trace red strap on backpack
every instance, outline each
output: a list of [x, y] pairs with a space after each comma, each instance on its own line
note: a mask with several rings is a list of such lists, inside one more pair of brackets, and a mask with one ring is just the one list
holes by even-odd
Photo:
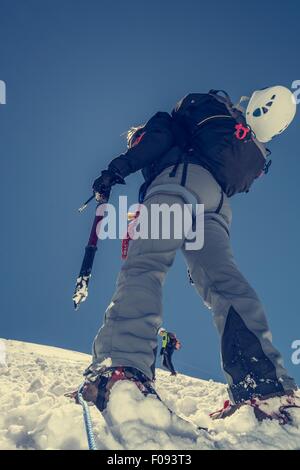
[[236, 123], [235, 128], [236, 130], [235, 135], [238, 140], [244, 140], [247, 136], [250, 131], [251, 133], [251, 129], [247, 126], [245, 126], [241, 123], [237, 124]]
[[132, 139], [132, 140], [130, 144], [130, 148], [132, 148], [138, 145], [143, 138], [146, 133], [145, 131], [143, 132], [139, 135], [135, 137], [134, 135]]

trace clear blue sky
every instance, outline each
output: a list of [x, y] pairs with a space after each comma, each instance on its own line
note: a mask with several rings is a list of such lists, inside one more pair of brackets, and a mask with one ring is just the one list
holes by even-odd
[[[112, 158], [125, 150], [125, 141], [120, 136], [128, 127], [145, 121], [157, 110], [171, 110], [176, 101], [189, 92], [204, 92], [214, 87], [228, 90], [234, 100], [254, 89], [274, 84], [290, 86], [293, 81], [300, 78], [298, 45], [299, 39], [300, 4], [293, 1], [253, 1], [142, 0], [0, 0], [0, 79], [7, 83], [7, 104], [0, 107], [1, 191], [1, 317], [0, 336], [69, 348], [88, 352], [113, 291], [120, 264], [120, 242], [103, 241], [97, 256], [88, 302], [75, 314], [71, 299], [93, 215], [92, 206], [81, 217], [75, 210], [89, 195], [92, 181]], [[270, 174], [259, 181], [248, 195], [241, 195], [232, 200], [234, 215], [232, 239], [237, 260], [244, 273], [257, 290], [266, 308], [276, 344], [282, 351], [288, 368], [300, 384], [300, 366], [291, 365], [291, 342], [300, 338], [299, 277], [300, 254], [299, 114], [290, 129], [272, 145], [273, 165]], [[219, 341], [209, 313], [188, 283], [182, 258], [179, 254], [165, 285], [165, 326], [176, 332], [183, 342], [183, 349], [174, 359], [180, 371], [200, 377], [224, 380], [219, 365]], [[131, 202], [135, 202], [140, 175], [128, 177], [127, 193]], [[112, 202], [120, 193], [116, 190]]]

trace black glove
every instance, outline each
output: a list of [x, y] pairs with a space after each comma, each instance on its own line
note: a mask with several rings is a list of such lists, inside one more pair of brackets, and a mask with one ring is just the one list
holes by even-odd
[[164, 348], [161, 348], [160, 353], [161, 356], [164, 355]]
[[115, 172], [111, 170], [104, 170], [98, 178], [94, 182], [92, 187], [98, 201], [108, 201], [110, 194], [112, 186], [116, 184], [126, 184], [123, 178]]

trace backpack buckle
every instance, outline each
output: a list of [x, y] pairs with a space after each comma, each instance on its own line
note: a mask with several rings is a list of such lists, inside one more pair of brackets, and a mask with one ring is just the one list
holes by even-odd
[[265, 163], [263, 170], [263, 174], [266, 174], [264, 175], [268, 174], [270, 167], [272, 163], [272, 160], [269, 160], [269, 161]]
[[237, 124], [236, 123], [235, 128], [236, 130], [235, 135], [238, 140], [244, 140], [247, 136], [250, 131], [251, 133], [251, 129], [247, 126], [245, 126], [241, 123]]

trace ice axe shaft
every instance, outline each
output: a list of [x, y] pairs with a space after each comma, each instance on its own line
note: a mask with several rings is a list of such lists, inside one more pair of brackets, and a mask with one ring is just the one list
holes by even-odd
[[77, 311], [82, 302], [86, 300], [88, 296], [88, 287], [90, 279], [96, 251], [97, 251], [98, 236], [97, 231], [98, 224], [101, 222], [104, 217], [104, 209], [99, 216], [98, 212], [99, 206], [103, 204], [98, 204], [96, 210], [96, 214], [94, 218], [93, 223], [87, 245], [86, 244], [85, 250], [84, 257], [82, 262], [80, 271], [76, 283], [75, 290], [73, 296], [74, 307]]
[[94, 199], [95, 195], [94, 197], [94, 193], [88, 200], [84, 202], [80, 208], [78, 210], [80, 213], [83, 212], [89, 203], [90, 202]]

